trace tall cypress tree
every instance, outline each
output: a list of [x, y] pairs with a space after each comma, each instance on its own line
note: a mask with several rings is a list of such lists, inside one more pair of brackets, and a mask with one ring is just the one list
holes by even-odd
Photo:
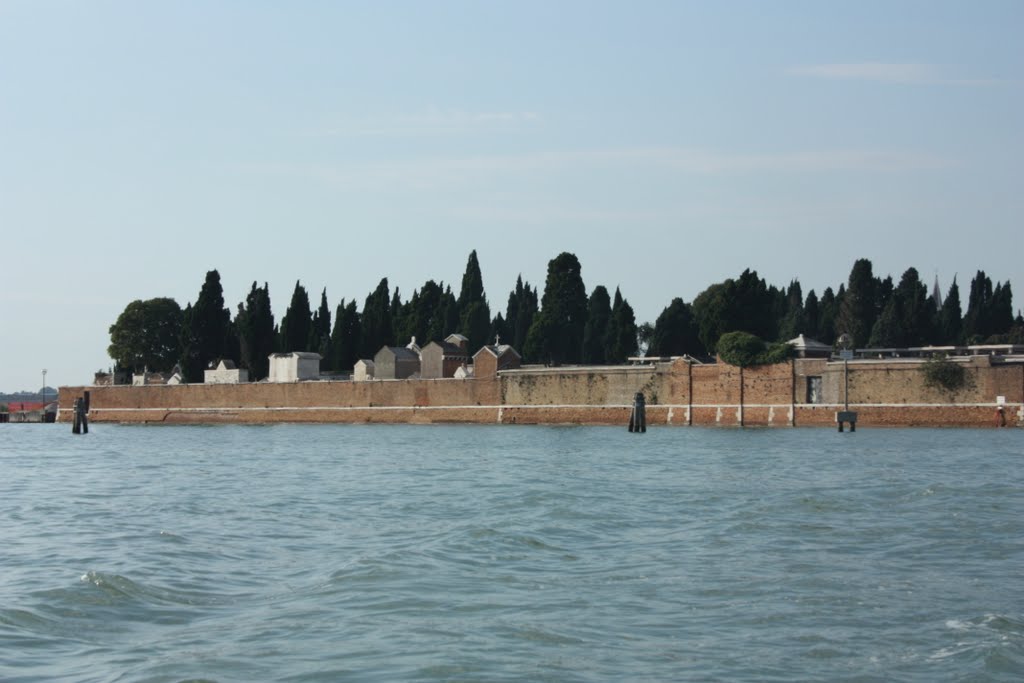
[[307, 347], [317, 352], [325, 359], [329, 358], [329, 348], [331, 329], [331, 314], [328, 306], [326, 294], [326, 287], [322, 291], [320, 304], [317, 310], [313, 312], [311, 328], [311, 336]]
[[186, 308], [183, 324], [183, 349], [182, 368], [187, 380], [191, 382], [201, 382], [203, 378], [203, 371], [210, 364], [220, 358], [229, 356], [232, 345], [230, 337], [232, 331], [230, 311], [224, 305], [223, 291], [218, 270], [210, 270], [207, 274], [195, 304]]
[[367, 296], [361, 317], [362, 325], [362, 332], [360, 346], [360, 358], [372, 359], [384, 345], [394, 345], [394, 337], [390, 307], [390, 292], [387, 278], [383, 278], [373, 292]]
[[526, 337], [538, 311], [538, 295], [536, 289], [523, 282], [521, 275], [518, 275], [515, 288], [509, 295], [505, 319], [506, 325], [510, 335], [507, 340], [522, 356], [524, 360], [528, 359], [525, 347]]
[[526, 353], [530, 358], [556, 365], [564, 363], [579, 363], [582, 356], [582, 341], [587, 309], [587, 297], [581, 274], [581, 266], [575, 254], [563, 252], [549, 262], [544, 294], [541, 301], [541, 308], [529, 330], [525, 345]]
[[1003, 335], [1009, 332], [1015, 323], [1012, 310], [1012, 292], [1010, 283], [1008, 279], [1005, 283], [996, 283], [991, 302], [991, 322], [993, 335]]
[[468, 339], [470, 353], [473, 353], [490, 341], [486, 338], [490, 329], [491, 320], [490, 311], [484, 292], [482, 277], [476, 252], [474, 249], [469, 255], [465, 272], [463, 276], [458, 302], [459, 318], [461, 331]]
[[967, 312], [963, 321], [963, 333], [966, 342], [970, 344], [981, 343], [993, 333], [992, 314], [992, 282], [984, 271], [978, 270], [971, 283]]
[[274, 352], [277, 346], [274, 319], [272, 312], [268, 285], [259, 288], [254, 280], [244, 306], [240, 304], [235, 324], [239, 337], [241, 366], [248, 369], [251, 381], [257, 381], [269, 375], [269, 355]]
[[334, 372], [351, 372], [359, 358], [361, 330], [361, 323], [355, 300], [351, 301], [346, 305], [344, 298], [339, 304], [336, 311], [335, 322], [331, 337], [329, 367]]
[[699, 340], [697, 326], [690, 307], [679, 297], [673, 299], [657, 318], [648, 350], [648, 355], [659, 356], [703, 355], [705, 351]]
[[612, 315], [611, 299], [607, 290], [603, 285], [599, 285], [594, 288], [588, 301], [587, 318], [584, 329], [583, 344], [583, 362], [587, 364], [604, 364], [608, 362], [609, 334]]
[[606, 359], [607, 363], [620, 364], [625, 363], [628, 357], [636, 354], [637, 348], [637, 328], [634, 312], [628, 301], [623, 298], [617, 286], [614, 298], [607, 333]]
[[782, 341], [787, 341], [796, 337], [800, 334], [813, 334], [808, 327], [801, 286], [798, 280], [793, 279], [790, 283], [785, 295], [786, 306], [779, 325], [778, 339]]
[[957, 345], [963, 343], [961, 301], [955, 275], [953, 281], [943, 302], [938, 318], [938, 326], [937, 343], [945, 345]]
[[280, 337], [281, 341], [280, 346], [285, 353], [294, 352], [310, 351], [310, 344], [312, 324], [310, 304], [308, 294], [305, 288], [297, 280], [290, 304], [281, 322]]
[[829, 345], [833, 344], [836, 338], [835, 328], [836, 324], [836, 317], [838, 308], [837, 297], [831, 287], [826, 287], [820, 300], [818, 324], [816, 337], [818, 341]]
[[804, 325], [805, 329], [804, 334], [820, 341], [818, 337], [820, 326], [820, 313], [819, 300], [813, 288], [808, 294], [805, 301], [804, 308], [805, 323]]
[[857, 260], [852, 267], [844, 297], [841, 302], [836, 320], [836, 329], [839, 334], [849, 334], [855, 347], [862, 347], [866, 345], [878, 315], [879, 281], [873, 276], [871, 260], [861, 258]]

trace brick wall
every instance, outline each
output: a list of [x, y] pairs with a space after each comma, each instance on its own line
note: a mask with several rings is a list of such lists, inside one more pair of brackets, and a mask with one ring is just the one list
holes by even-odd
[[[90, 390], [92, 421], [243, 422], [303, 421], [318, 422], [438, 422], [626, 424], [635, 392], [644, 392], [648, 402], [648, 424], [745, 426], [834, 425], [835, 411], [841, 406], [845, 383], [843, 362], [798, 360], [777, 365], [742, 369], [724, 364], [692, 365], [683, 361], [647, 366], [521, 370], [470, 379], [339, 381], [221, 385], [62, 387], [60, 394], [61, 421], [69, 420], [73, 400]], [[969, 387], [950, 395], [925, 386], [920, 361], [856, 362], [849, 363], [851, 409], [858, 410], [860, 426], [905, 425], [992, 426], [996, 396], [1005, 396], [1007, 424], [1022, 424], [1021, 406], [1024, 401], [1024, 364], [1000, 364], [982, 356], [968, 363]], [[806, 377], [822, 375], [824, 405], [805, 404]]]

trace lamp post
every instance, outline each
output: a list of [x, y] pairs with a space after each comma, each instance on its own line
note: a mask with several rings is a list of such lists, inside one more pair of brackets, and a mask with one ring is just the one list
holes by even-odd
[[845, 333], [839, 337], [838, 341], [842, 349], [840, 355], [844, 362], [844, 410], [849, 411], [849, 387], [848, 360], [852, 354], [849, 349], [851, 342], [851, 337]]

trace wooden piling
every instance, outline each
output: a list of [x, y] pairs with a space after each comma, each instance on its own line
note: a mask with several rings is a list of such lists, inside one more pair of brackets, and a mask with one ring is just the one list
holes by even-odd
[[75, 399], [73, 405], [72, 434], [88, 434], [88, 421], [87, 417], [88, 395], [87, 391], [85, 397]]
[[643, 392], [637, 392], [634, 397], [634, 402], [630, 416], [628, 430], [632, 433], [646, 433], [646, 421], [645, 398]]

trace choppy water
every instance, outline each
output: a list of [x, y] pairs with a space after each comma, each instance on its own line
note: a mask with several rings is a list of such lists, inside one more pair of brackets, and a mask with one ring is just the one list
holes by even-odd
[[1020, 681], [1024, 673], [1024, 431], [868, 430], [842, 435], [826, 430], [711, 430], [668, 427], [633, 436], [623, 428], [314, 426], [138, 427], [93, 425], [91, 435], [75, 437], [65, 425], [0, 426], [0, 681], [666, 681], [673, 680]]

